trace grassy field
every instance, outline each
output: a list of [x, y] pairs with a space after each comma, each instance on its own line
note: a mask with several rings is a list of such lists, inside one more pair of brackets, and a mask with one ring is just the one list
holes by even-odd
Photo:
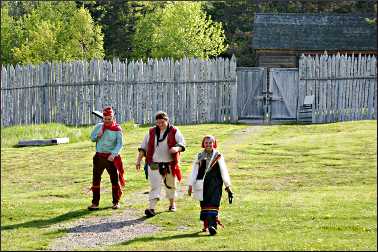
[[[234, 203], [230, 206], [224, 197], [221, 208], [221, 219], [225, 226], [214, 238], [198, 232], [201, 228], [198, 203], [186, 195], [178, 199], [178, 211], [174, 214], [166, 212], [167, 200], [159, 202], [157, 210], [163, 212], [146, 222], [162, 227], [158, 233], [100, 249], [105, 250], [322, 250], [377, 250], [377, 159], [377, 121], [361, 121], [319, 125], [292, 125], [258, 126], [214, 124], [179, 126], [186, 139], [188, 148], [182, 155], [182, 164], [184, 179], [180, 189], [185, 189], [186, 180], [194, 154], [199, 151], [202, 136], [208, 133], [214, 134], [218, 139], [220, 151], [224, 153], [229, 169], [235, 193]], [[51, 230], [52, 225], [74, 221], [91, 216], [112, 214], [110, 189], [102, 194], [101, 211], [91, 212], [85, 210], [91, 199], [85, 192], [90, 186], [94, 145], [87, 137], [92, 127], [73, 128], [55, 124], [49, 125], [4, 128], [1, 133], [1, 250], [27, 250], [46, 249], [52, 240], [65, 234], [65, 230]], [[135, 127], [131, 124], [124, 124], [125, 134], [125, 144], [121, 154], [125, 160], [127, 185], [124, 196], [126, 203], [121, 207], [134, 209], [142, 215], [147, 203], [134, 197], [138, 193], [148, 191], [148, 185], [143, 174], [135, 171], [134, 164], [137, 153], [137, 148], [147, 131], [147, 127]], [[71, 144], [43, 147], [13, 148], [20, 138], [41, 138], [70, 136]], [[105, 172], [103, 179], [103, 188], [111, 187]]]

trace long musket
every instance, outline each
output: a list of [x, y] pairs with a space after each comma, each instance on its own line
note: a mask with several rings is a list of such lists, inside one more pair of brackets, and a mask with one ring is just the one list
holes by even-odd
[[92, 110], [92, 114], [102, 119], [103, 119], [103, 115], [102, 112], [94, 110], [93, 112]]

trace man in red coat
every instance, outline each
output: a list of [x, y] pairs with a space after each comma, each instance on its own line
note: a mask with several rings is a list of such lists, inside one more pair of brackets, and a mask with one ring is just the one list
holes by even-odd
[[166, 112], [160, 111], [155, 115], [156, 122], [156, 126], [149, 129], [140, 147], [136, 163], [136, 170], [140, 170], [142, 157], [146, 157], [147, 171], [150, 186], [149, 199], [149, 206], [145, 211], [146, 217], [151, 217], [155, 215], [155, 209], [157, 202], [160, 198], [161, 185], [163, 180], [166, 191], [166, 197], [170, 200], [169, 211], [176, 212], [176, 206], [175, 202], [176, 194], [176, 179], [180, 181], [182, 177], [179, 165], [180, 153], [181, 152], [185, 151], [185, 140], [179, 129], [170, 124], [168, 116]]

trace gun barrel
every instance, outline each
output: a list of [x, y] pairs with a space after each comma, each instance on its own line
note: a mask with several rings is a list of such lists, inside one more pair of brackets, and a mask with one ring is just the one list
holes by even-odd
[[103, 119], [103, 114], [99, 111], [94, 110], [93, 112], [92, 110], [92, 114], [102, 119]]

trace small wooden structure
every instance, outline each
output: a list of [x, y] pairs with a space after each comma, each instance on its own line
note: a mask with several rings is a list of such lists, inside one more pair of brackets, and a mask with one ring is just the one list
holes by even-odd
[[258, 67], [273, 67], [296, 68], [299, 66], [299, 58], [302, 54], [309, 55], [321, 54], [325, 51], [330, 55], [339, 53], [342, 54], [372, 54], [377, 55], [377, 34], [376, 25], [372, 25], [367, 22], [365, 18], [375, 18], [368, 16], [345, 14], [300, 13], [256, 13], [254, 21], [252, 47], [256, 52], [256, 61]]

